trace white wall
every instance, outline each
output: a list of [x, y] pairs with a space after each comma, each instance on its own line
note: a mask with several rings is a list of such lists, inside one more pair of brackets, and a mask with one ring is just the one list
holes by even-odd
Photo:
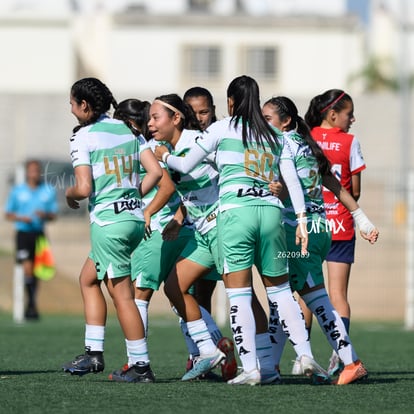
[[69, 87], [74, 77], [75, 65], [72, 44], [70, 24], [69, 20], [38, 21], [32, 20], [4, 20], [0, 20], [0, 48], [1, 64], [0, 91], [4, 93], [11, 92], [17, 93], [36, 92], [42, 93], [61, 92]]

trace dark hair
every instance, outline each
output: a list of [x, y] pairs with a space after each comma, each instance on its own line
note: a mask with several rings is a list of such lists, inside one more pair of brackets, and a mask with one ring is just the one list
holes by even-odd
[[[214, 103], [212, 95], [208, 89], [198, 86], [190, 88], [186, 91], [183, 97], [183, 100], [186, 101], [191, 98], [204, 97], [206, 98], [208, 103], [209, 107], [214, 108]], [[211, 120], [212, 122], [216, 122], [217, 120], [215, 113], [214, 114]]]
[[345, 105], [350, 102], [352, 103], [352, 99], [350, 95], [339, 89], [332, 89], [324, 92], [323, 94], [315, 96], [310, 102], [309, 106], [304, 118], [307, 123], [311, 129], [317, 126], [320, 126], [322, 122], [326, 117], [330, 109], [332, 109], [336, 112], [338, 112], [345, 108]]
[[[237, 129], [240, 120], [242, 124], [242, 141], [245, 148], [247, 148], [249, 143], [249, 139], [253, 138], [256, 142], [264, 148], [264, 139], [273, 150], [279, 145], [277, 139], [277, 133], [270, 125], [263, 116], [260, 104], [259, 86], [253, 78], [244, 75], [234, 79], [229, 85], [227, 89], [227, 97], [233, 99], [233, 112], [231, 121], [233, 122], [235, 128]], [[248, 134], [250, 131], [250, 137]]]
[[281, 122], [286, 121], [290, 116], [290, 122], [286, 127], [286, 131], [296, 130], [298, 134], [302, 137], [309, 146], [317, 161], [320, 173], [323, 175], [330, 173], [330, 164], [322, 149], [319, 146], [314, 140], [311, 135], [309, 127], [303, 119], [299, 116], [297, 107], [291, 99], [283, 96], [277, 96], [279, 97], [274, 97], [268, 100], [264, 105], [273, 105], [275, 111], [278, 115]]
[[74, 128], [73, 132], [77, 131], [82, 127], [96, 122], [101, 115], [109, 111], [111, 104], [116, 110], [117, 106], [117, 103], [108, 87], [98, 79], [90, 77], [81, 79], [74, 83], [71, 89], [71, 96], [79, 105], [83, 100], [86, 101], [93, 113], [92, 117], [86, 122]]
[[33, 158], [29, 158], [31, 159], [27, 159], [24, 164], [25, 166], [26, 171], [27, 169], [30, 166], [28, 165], [34, 164], [38, 166], [40, 168], [42, 168], [42, 162], [40, 160]]
[[[137, 99], [127, 99], [120, 102], [117, 108], [114, 113], [113, 118], [118, 119], [124, 121], [134, 134], [134, 135], [138, 135], [142, 134], [148, 141], [151, 137], [151, 134], [149, 132], [148, 127], [150, 103], [147, 101], [141, 101]], [[133, 121], [137, 127], [133, 126], [130, 121]]]
[[[180, 129], [201, 130], [200, 125], [193, 110], [190, 105], [183, 101], [179, 95], [173, 93], [159, 96], [154, 99], [159, 100], [175, 108], [179, 111], [184, 115], [184, 120], [182, 117], [179, 127]], [[165, 110], [170, 114], [171, 118], [176, 112], [165, 106]]]

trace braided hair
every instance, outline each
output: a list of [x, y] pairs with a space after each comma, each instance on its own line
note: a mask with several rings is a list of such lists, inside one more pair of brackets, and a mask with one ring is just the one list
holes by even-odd
[[111, 92], [106, 85], [96, 78], [91, 77], [81, 79], [74, 83], [71, 89], [71, 96], [79, 105], [83, 100], [87, 103], [93, 115], [85, 122], [77, 126], [73, 130], [74, 134], [82, 127], [95, 123], [101, 115], [109, 111], [111, 105], [116, 109], [118, 105]]

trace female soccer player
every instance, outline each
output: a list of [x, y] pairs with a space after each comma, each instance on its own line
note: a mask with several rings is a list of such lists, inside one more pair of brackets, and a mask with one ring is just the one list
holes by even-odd
[[[125, 382], [154, 382], [154, 376], [150, 367], [146, 339], [142, 321], [135, 304], [131, 286], [131, 255], [144, 235], [145, 224], [140, 199], [157, 184], [162, 174], [160, 166], [144, 140], [138, 140], [124, 122], [109, 118], [106, 114], [111, 105], [116, 108], [117, 104], [108, 88], [97, 78], [85, 78], [75, 82], [71, 89], [70, 100], [72, 112], [79, 122], [71, 139], [71, 154], [75, 177], [75, 184], [66, 190], [67, 202], [70, 208], [79, 209], [79, 201], [88, 198], [89, 202], [91, 243], [91, 255], [94, 262], [98, 280], [104, 280], [115, 306], [118, 318], [124, 334], [130, 366], [115, 380]], [[145, 177], [140, 183], [139, 178], [140, 163], [148, 171]]]
[[[366, 167], [362, 154], [359, 142], [355, 136], [348, 133], [351, 126], [355, 121], [353, 100], [349, 95], [340, 89], [332, 89], [312, 98], [305, 116], [305, 121], [311, 129], [311, 134], [315, 141], [319, 144], [329, 161], [334, 175], [357, 202], [361, 192], [361, 173]], [[351, 311], [348, 299], [348, 290], [351, 266], [354, 261], [355, 245], [354, 221], [352, 216], [346, 208], [339, 202], [331, 191], [327, 190], [323, 192], [324, 205], [329, 225], [332, 230], [332, 243], [326, 258], [328, 273], [328, 287], [329, 295], [333, 305], [343, 320], [347, 330], [349, 333]], [[343, 365], [335, 352], [333, 353], [329, 364], [328, 373], [337, 374]]]
[[[356, 219], [362, 236], [374, 244], [377, 239], [378, 232], [359, 207], [356, 202], [331, 173], [329, 163], [320, 148], [312, 138], [309, 129], [302, 118], [298, 114], [295, 104], [289, 98], [281, 96], [270, 99], [263, 105], [263, 113], [267, 121], [280, 130], [285, 132], [285, 137], [292, 152], [304, 194], [308, 216], [308, 230], [309, 236], [308, 255], [302, 256], [294, 241], [295, 217], [292, 205], [288, 197], [283, 200], [285, 207], [283, 211], [289, 257], [289, 272], [292, 289], [296, 290], [303, 299], [316, 318], [334, 351], [339, 354], [346, 367], [338, 379], [338, 384], [347, 384], [367, 376], [367, 372], [362, 363], [358, 358], [352, 345], [342, 320], [332, 305], [325, 289], [322, 265], [330, 245], [331, 233], [327, 226], [322, 194], [323, 185], [332, 190], [338, 198], [351, 212]], [[284, 339], [279, 337], [271, 343], [275, 344], [278, 364], [283, 349]], [[270, 311], [276, 317], [271, 320], [276, 320], [278, 312], [276, 308]]]
[[[219, 200], [220, 212], [218, 222], [220, 265], [230, 304], [230, 321], [234, 339], [243, 368], [243, 372], [227, 383], [256, 385], [262, 381], [256, 359], [255, 339], [256, 329], [252, 306], [252, 265], [256, 265], [265, 285], [269, 300], [277, 303], [296, 351], [301, 360], [303, 371], [308, 375], [316, 374], [326, 378], [327, 374], [313, 359], [306, 329], [298, 305], [294, 300], [290, 289], [286, 256], [278, 253], [286, 251], [285, 233], [281, 221], [282, 203], [268, 191], [268, 184], [279, 176], [279, 165], [290, 192], [299, 224], [296, 236], [302, 252], [306, 254], [307, 236], [305, 223], [306, 219], [303, 196], [293, 163], [288, 153], [283, 153], [283, 137], [279, 138], [276, 131], [266, 122], [261, 111], [258, 86], [255, 80], [247, 76], [240, 76], [232, 81], [227, 90], [228, 111], [230, 116], [211, 125], [202, 136], [196, 137], [195, 143], [189, 152], [180, 157], [169, 154], [166, 148], [157, 147], [156, 156], [164, 160], [170, 168], [186, 173], [196, 167], [207, 155], [213, 154], [219, 172]], [[202, 352], [202, 361], [197, 364], [207, 370], [214, 357]], [[190, 306], [186, 303], [186, 312], [190, 313]]]

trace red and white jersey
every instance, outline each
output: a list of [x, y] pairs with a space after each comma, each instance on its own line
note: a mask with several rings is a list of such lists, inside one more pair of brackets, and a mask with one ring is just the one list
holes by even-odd
[[[344, 132], [338, 128], [327, 128], [316, 127], [311, 130], [312, 136], [322, 149], [331, 164], [331, 169], [334, 175], [347, 190], [351, 193], [351, 176], [363, 171], [366, 167], [358, 140], [351, 134]], [[354, 224], [352, 216], [347, 209], [343, 206], [332, 192], [324, 188], [323, 196], [327, 219], [327, 222], [332, 233], [332, 240], [351, 240], [354, 235]]]

